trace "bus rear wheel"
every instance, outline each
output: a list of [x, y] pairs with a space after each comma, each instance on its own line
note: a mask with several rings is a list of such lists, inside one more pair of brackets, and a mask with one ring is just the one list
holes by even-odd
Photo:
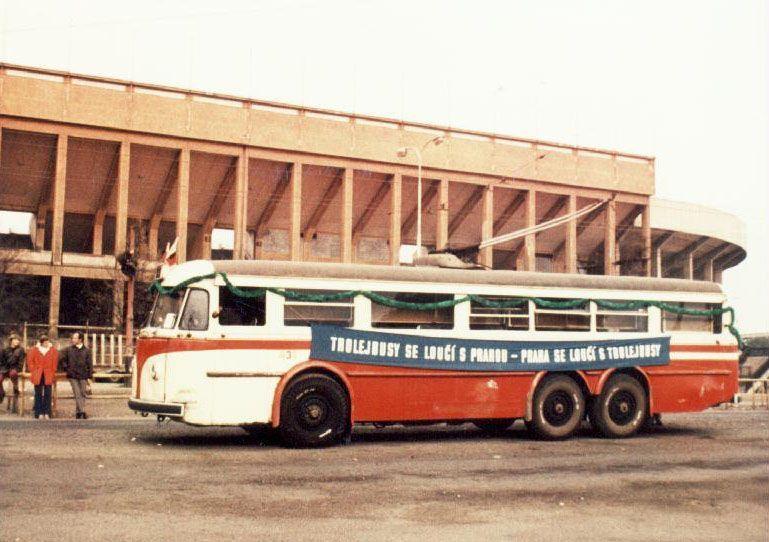
[[514, 419], [483, 419], [481, 420], [473, 420], [472, 423], [474, 425], [479, 429], [487, 433], [493, 434], [500, 433], [510, 428], [516, 420]]
[[578, 429], [581, 423], [585, 406], [585, 400], [580, 386], [570, 377], [563, 375], [548, 376], [540, 383], [535, 392], [532, 407], [532, 419], [526, 424], [528, 429], [540, 438], [548, 440], [556, 440], [568, 438]]
[[630, 376], [622, 374], [617, 374], [610, 377], [599, 396], [592, 403], [590, 415], [590, 419], [594, 429], [602, 436], [610, 438], [626, 438], [635, 434], [645, 424], [647, 407], [647, 395], [641, 383], [636, 379]]
[[281, 398], [281, 416], [279, 426], [279, 432], [283, 442], [292, 447], [315, 447], [328, 446], [339, 443], [348, 431], [349, 403], [345, 391], [339, 383], [330, 377], [320, 374], [307, 374], [299, 377], [289, 384]]

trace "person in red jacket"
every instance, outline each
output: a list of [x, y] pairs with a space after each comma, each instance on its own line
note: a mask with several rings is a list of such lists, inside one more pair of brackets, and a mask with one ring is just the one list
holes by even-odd
[[52, 345], [47, 335], [43, 334], [39, 338], [38, 344], [28, 352], [27, 361], [31, 381], [34, 385], [35, 392], [34, 411], [35, 418], [50, 419], [51, 413], [51, 392], [58, 363], [58, 351]]

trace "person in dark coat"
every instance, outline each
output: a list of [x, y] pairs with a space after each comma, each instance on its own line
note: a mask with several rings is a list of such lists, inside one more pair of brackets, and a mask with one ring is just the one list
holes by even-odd
[[16, 413], [19, 393], [18, 376], [22, 371], [25, 359], [25, 351], [18, 336], [12, 335], [9, 339], [9, 346], [0, 353], [0, 403], [3, 402], [5, 395], [3, 383], [6, 378], [11, 381], [13, 394], [11, 401], [11, 410]]
[[90, 386], [89, 381], [93, 376], [93, 364], [90, 350], [83, 344], [83, 333], [76, 332], [71, 335], [71, 345], [67, 347], [60, 352], [60, 370], [66, 373], [72, 388], [76, 404], [76, 419], [88, 419], [85, 409], [86, 397], [87, 391]]
[[30, 374], [30, 380], [34, 386], [35, 391], [34, 412], [35, 418], [42, 419], [50, 419], [52, 413], [51, 408], [52, 386], [56, 377], [56, 373], [58, 362], [58, 351], [52, 346], [47, 334], [39, 336], [38, 344], [29, 351], [27, 358], [27, 363]]

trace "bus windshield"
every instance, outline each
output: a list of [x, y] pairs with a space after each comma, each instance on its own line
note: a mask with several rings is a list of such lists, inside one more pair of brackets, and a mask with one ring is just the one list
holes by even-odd
[[179, 314], [186, 290], [180, 290], [180, 291], [165, 295], [157, 295], [154, 306], [148, 323], [148, 327], [154, 327], [166, 329], [170, 329], [174, 327]]

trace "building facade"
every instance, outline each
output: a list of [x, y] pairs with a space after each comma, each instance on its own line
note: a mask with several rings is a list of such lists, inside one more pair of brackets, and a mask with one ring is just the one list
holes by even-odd
[[[653, 199], [655, 184], [653, 157], [261, 101], [55, 71], [0, 64], [0, 210], [31, 213], [30, 246], [0, 248], [4, 273], [50, 277], [50, 325], [53, 331], [59, 324], [62, 279], [114, 280], [117, 301], [124, 279], [114, 257], [132, 245], [140, 256], [140, 277], [149, 281], [165, 245], [177, 237], [179, 260], [218, 257], [352, 262], [399, 266], [402, 246], [415, 244], [420, 222], [422, 244], [431, 248], [462, 248], [503, 233], [527, 228], [605, 200], [604, 205], [563, 225], [481, 250], [479, 261], [487, 267], [551, 272], [680, 277], [719, 281], [722, 271], [745, 259], [741, 221], [716, 210]], [[213, 230], [232, 230], [232, 251], [211, 251]], [[421, 161], [422, 214], [417, 216], [417, 189]]]

